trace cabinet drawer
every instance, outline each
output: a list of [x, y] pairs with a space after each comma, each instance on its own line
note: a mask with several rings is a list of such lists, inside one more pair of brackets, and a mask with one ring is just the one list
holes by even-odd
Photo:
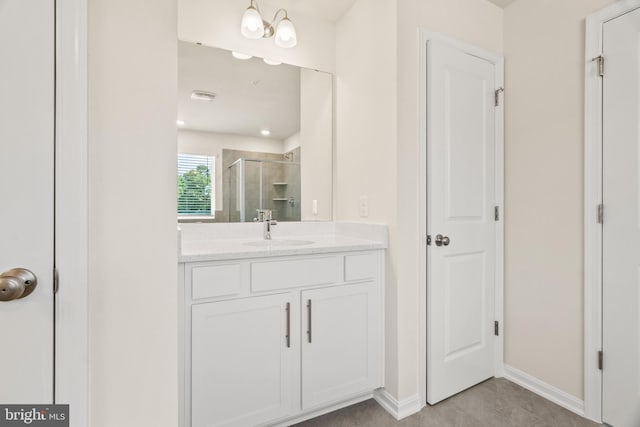
[[259, 262], [251, 263], [251, 287], [252, 291], [266, 291], [299, 287], [332, 284], [338, 282], [338, 259], [335, 255], [330, 257], [279, 261]]
[[348, 255], [345, 256], [345, 281], [351, 281], [371, 279], [375, 278], [377, 275], [377, 271], [379, 267], [378, 255], [373, 253], [368, 254]]
[[226, 265], [192, 267], [191, 271], [192, 293], [192, 299], [197, 299], [217, 297], [239, 294], [241, 290], [242, 277], [241, 264], [230, 264]]

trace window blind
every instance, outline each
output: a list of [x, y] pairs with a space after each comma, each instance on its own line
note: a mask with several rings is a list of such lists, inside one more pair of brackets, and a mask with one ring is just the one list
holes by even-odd
[[183, 216], [214, 216], [215, 212], [214, 180], [215, 174], [214, 168], [215, 162], [212, 156], [186, 154], [178, 153], [177, 173], [178, 215]]

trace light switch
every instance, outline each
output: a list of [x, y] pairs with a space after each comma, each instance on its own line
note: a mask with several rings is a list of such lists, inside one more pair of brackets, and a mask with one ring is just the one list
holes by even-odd
[[359, 199], [359, 213], [360, 217], [364, 218], [368, 217], [369, 213], [368, 200], [368, 196], [364, 195], [361, 195]]
[[318, 214], [318, 202], [317, 200], [313, 200], [312, 203], [312, 214], [315, 216], [319, 215]]

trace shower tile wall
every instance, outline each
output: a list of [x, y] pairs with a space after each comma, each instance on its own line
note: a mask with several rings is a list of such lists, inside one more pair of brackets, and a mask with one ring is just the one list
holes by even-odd
[[295, 163], [291, 165], [284, 165], [283, 170], [283, 181], [288, 183], [286, 191], [289, 201], [285, 203], [283, 215], [286, 219], [282, 221], [301, 221], [301, 207], [300, 203], [301, 193], [301, 148], [298, 147], [289, 152], [291, 155], [289, 160]]
[[[262, 167], [262, 188], [263, 204], [262, 208], [272, 210], [274, 218], [280, 221], [300, 221], [300, 166], [291, 164], [263, 162]], [[228, 215], [228, 222], [237, 222], [241, 221], [238, 203], [239, 168], [235, 166], [230, 169], [229, 166], [239, 159], [283, 161], [287, 160], [283, 154], [271, 153], [263, 153], [223, 149], [223, 182], [225, 210]], [[254, 162], [246, 160], [244, 164], [245, 184], [244, 188], [245, 196], [245, 221], [252, 221], [257, 215], [257, 209], [259, 209], [260, 189], [260, 162]], [[291, 161], [300, 159], [300, 147], [292, 151]], [[286, 200], [273, 200], [275, 199], [288, 199]]]

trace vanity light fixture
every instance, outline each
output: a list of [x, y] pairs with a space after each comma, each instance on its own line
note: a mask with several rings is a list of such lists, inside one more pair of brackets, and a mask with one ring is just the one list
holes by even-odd
[[234, 51], [232, 51], [232, 56], [236, 58], [236, 59], [245, 60], [251, 59], [254, 56], [246, 54]]
[[266, 58], [263, 59], [264, 63], [265, 63], [269, 65], [275, 65], [273, 66], [281, 65], [282, 63], [282, 61], [268, 59]]
[[[263, 19], [256, 0], [250, 0], [250, 5], [244, 13], [241, 23], [241, 33], [247, 38], [252, 39], [269, 38], [275, 36], [275, 44], [280, 47], [285, 48], [291, 48], [297, 45], [297, 36], [294, 24], [288, 17], [288, 12], [282, 8], [277, 10], [271, 23], [268, 22]], [[285, 14], [278, 21], [278, 17], [281, 13]]]
[[272, 133], [269, 130], [265, 129], [263, 130], [261, 130], [261, 135], [266, 136], [268, 136]]

